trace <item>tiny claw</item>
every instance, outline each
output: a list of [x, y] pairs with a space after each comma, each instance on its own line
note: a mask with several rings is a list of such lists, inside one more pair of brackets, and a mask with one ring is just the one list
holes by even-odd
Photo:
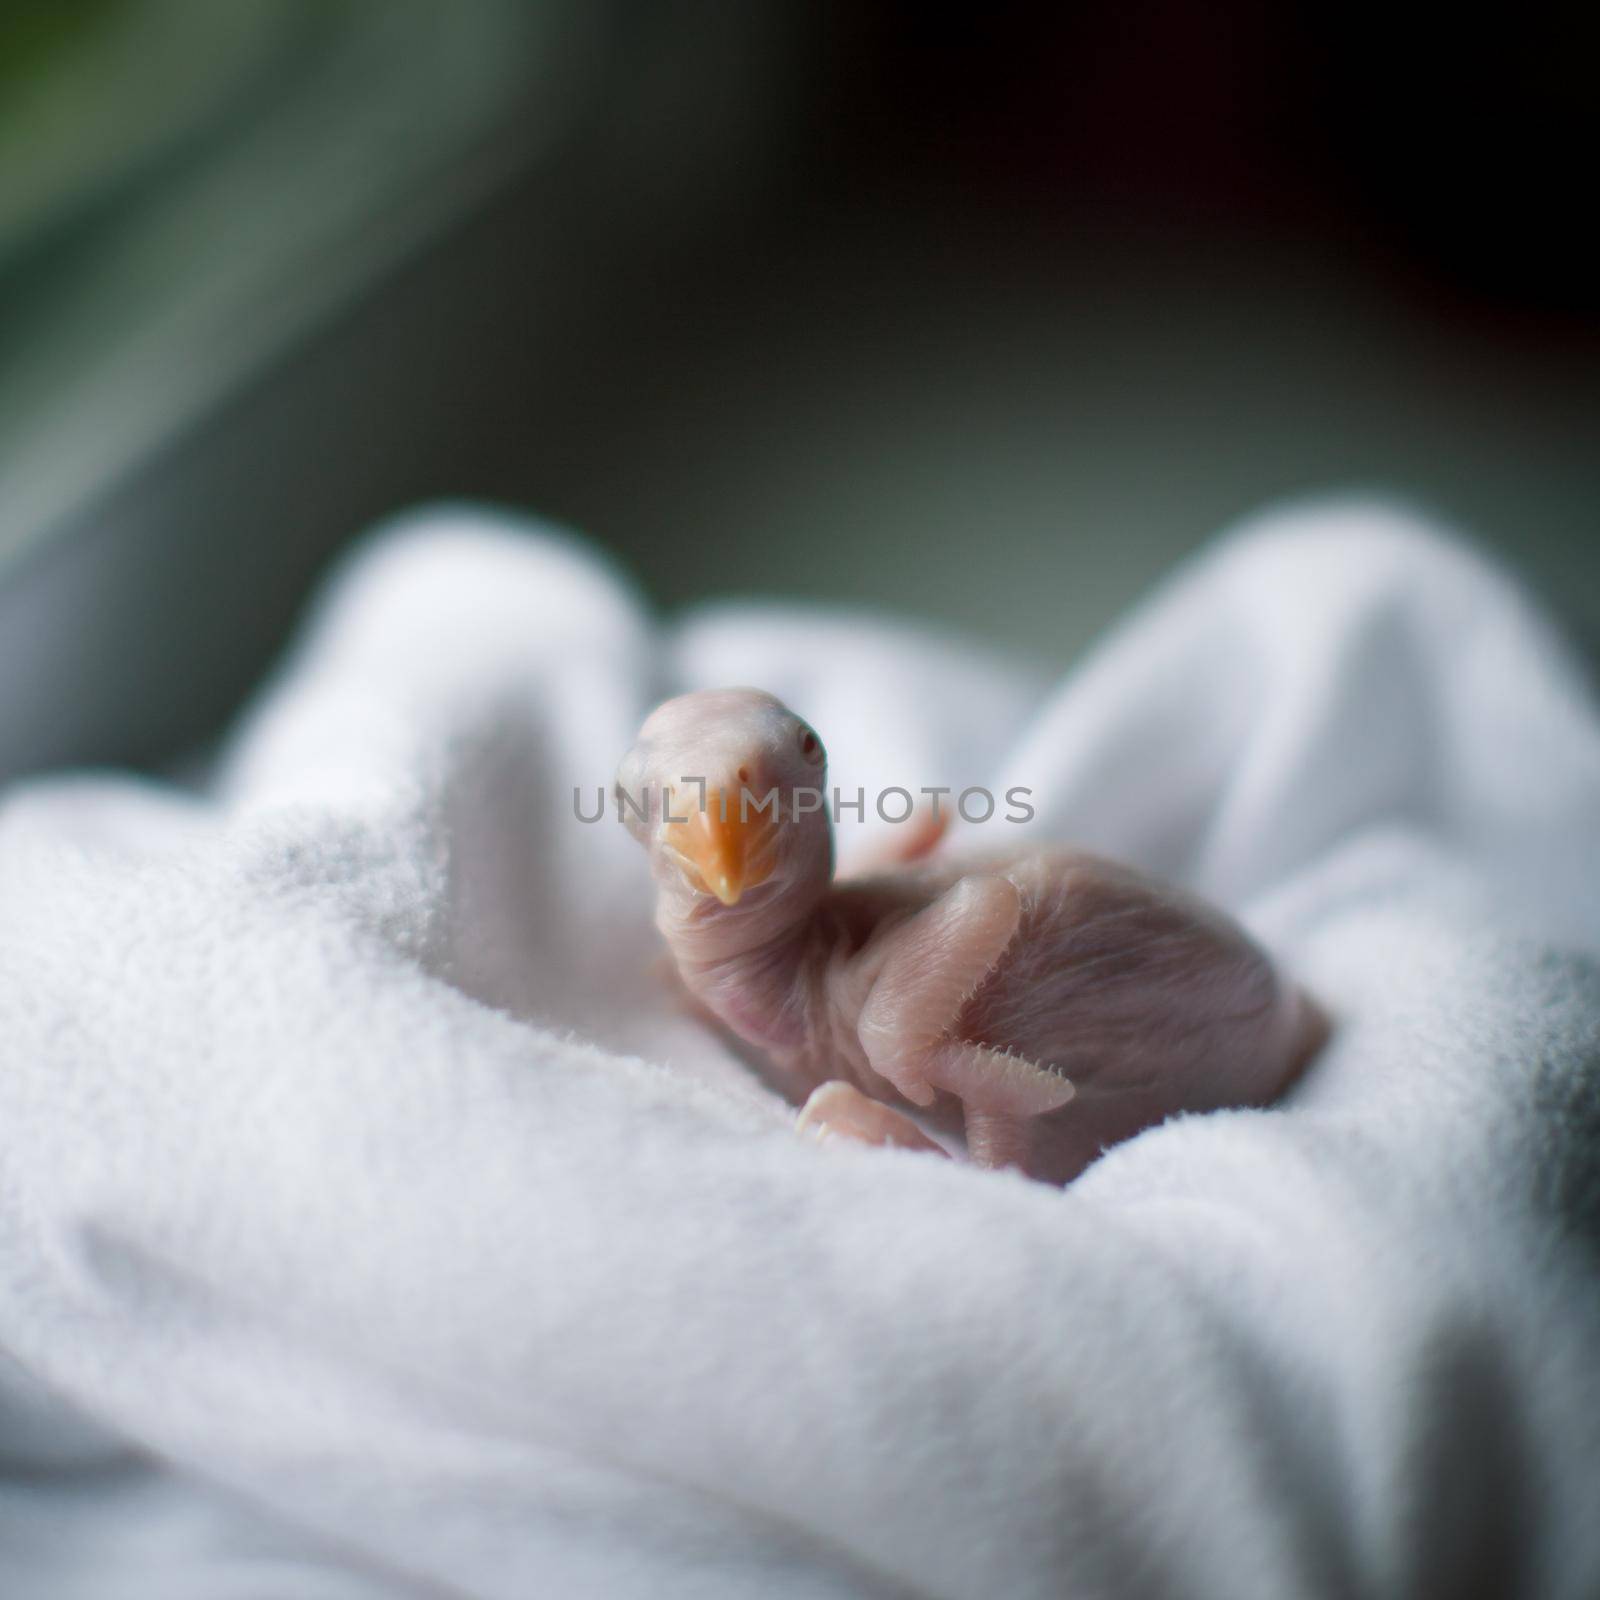
[[820, 1140], [836, 1137], [870, 1145], [885, 1146], [947, 1154], [937, 1143], [927, 1137], [913, 1121], [880, 1101], [873, 1100], [849, 1083], [836, 1080], [824, 1083], [810, 1095], [796, 1118], [796, 1131], [803, 1136]]

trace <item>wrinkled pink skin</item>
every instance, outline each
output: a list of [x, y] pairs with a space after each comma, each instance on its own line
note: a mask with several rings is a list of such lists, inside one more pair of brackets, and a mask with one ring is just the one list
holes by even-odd
[[[648, 847], [659, 890], [657, 922], [690, 995], [752, 1049], [785, 1094], [806, 1104], [800, 1127], [879, 1144], [936, 1149], [906, 1113], [919, 1107], [932, 1128], [965, 1131], [969, 1154], [984, 1165], [1014, 1165], [1041, 1179], [1069, 1182], [1107, 1147], [1178, 1113], [1272, 1103], [1316, 1050], [1325, 1032], [1319, 1014], [1237, 925], [1215, 907], [1112, 862], [1065, 848], [905, 864], [853, 881], [832, 882], [832, 829], [825, 810], [792, 820], [786, 800], [772, 873], [729, 907], [699, 888], [661, 846], [658, 814], [629, 825]], [[750, 689], [681, 695], [653, 712], [619, 772], [619, 784], [635, 795], [692, 775], [737, 793], [741, 769], [753, 794], [825, 786], [819, 751], [802, 756], [806, 726], [772, 697]]]

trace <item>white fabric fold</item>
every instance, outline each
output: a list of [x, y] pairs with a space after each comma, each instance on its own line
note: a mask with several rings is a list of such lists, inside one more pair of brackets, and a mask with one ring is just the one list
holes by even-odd
[[[196, 793], [100, 774], [15, 787], [0, 814], [0, 1592], [20, 1595], [603, 1596], [1596, 1594], [1600, 1577], [1600, 725], [1582, 673], [1502, 575], [1414, 519], [1376, 504], [1328, 504], [1263, 518], [1179, 573], [1055, 690], [963, 643], [897, 623], [790, 607], [714, 607], [665, 630], [584, 545], [501, 516], [446, 508], [380, 531], [344, 565], [291, 655]], [[621, 827], [579, 821], [655, 697], [715, 681], [770, 686], [821, 730], [843, 789], [971, 783], [1033, 790], [1034, 822], [957, 828], [952, 850], [1068, 839], [1185, 880], [1242, 914], [1336, 1017], [1335, 1039], [1283, 1107], [1179, 1120], [1114, 1150], [1066, 1192], [926, 1157], [795, 1141], [786, 1114], [661, 982], [644, 862]]]

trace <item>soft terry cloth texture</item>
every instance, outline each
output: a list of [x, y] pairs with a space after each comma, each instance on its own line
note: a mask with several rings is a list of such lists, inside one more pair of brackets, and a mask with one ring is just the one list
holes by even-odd
[[[1053, 692], [927, 633], [793, 610], [717, 609], [664, 636], [582, 547], [470, 512], [423, 516], [372, 541], [336, 580], [286, 671], [245, 720], [201, 793], [95, 775], [23, 786], [0, 812], [0, 1317], [0, 1594], [23, 1596], [1039, 1596], [1600, 1594], [1600, 724], [1577, 671], [1530, 608], [1478, 560], [1379, 506], [1290, 513], [1239, 533], [1182, 574]], [[1078, 841], [1185, 880], [1238, 910], [1336, 1015], [1337, 1037], [1283, 1109], [1184, 1119], [1117, 1149], [1066, 1192], [928, 1157], [807, 1143], [659, 982], [644, 860], [619, 826], [576, 821], [570, 788], [604, 784], [648, 705], [673, 688], [743, 680], [776, 690], [823, 731], [839, 785], [1026, 784], [1036, 792], [1035, 838]], [[1014, 845], [1027, 830], [995, 821], [952, 846]]]

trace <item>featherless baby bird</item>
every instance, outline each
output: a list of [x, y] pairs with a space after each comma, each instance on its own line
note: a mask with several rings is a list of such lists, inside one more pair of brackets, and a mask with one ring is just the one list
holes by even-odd
[[939, 1150], [912, 1115], [936, 1130], [962, 1131], [972, 1160], [1066, 1183], [1111, 1145], [1177, 1113], [1272, 1103], [1316, 1051], [1326, 1030], [1319, 1012], [1236, 923], [1214, 906], [1113, 862], [1067, 848], [1033, 849], [963, 860], [925, 852], [938, 836], [922, 828], [901, 858], [873, 874], [836, 881], [822, 742], [812, 728], [767, 692], [739, 688], [683, 694], [654, 710], [619, 768], [617, 804], [631, 831], [646, 847], [658, 890], [656, 921], [689, 995], [749, 1049], [783, 1093], [804, 1106], [800, 1126], [875, 1143]]

